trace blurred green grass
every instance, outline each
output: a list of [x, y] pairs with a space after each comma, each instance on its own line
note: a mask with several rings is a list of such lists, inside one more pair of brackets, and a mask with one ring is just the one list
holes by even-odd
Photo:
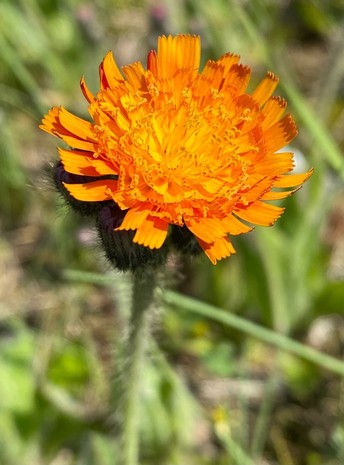
[[[118, 421], [115, 408], [120, 402], [121, 369], [116, 358], [128, 302], [129, 286], [126, 277], [112, 273], [102, 256], [89, 224], [64, 209], [48, 181], [49, 164], [56, 159], [56, 143], [38, 130], [39, 121], [50, 106], [62, 104], [84, 117], [87, 109], [77, 83], [84, 74], [92, 89], [97, 90], [97, 66], [107, 51], [112, 48], [119, 64], [145, 59], [146, 50], [155, 45], [158, 34], [184, 32], [201, 34], [204, 61], [231, 50], [242, 55], [242, 61], [253, 66], [253, 80], [259, 81], [269, 68], [281, 77], [279, 92], [286, 97], [301, 131], [292, 148], [302, 153], [298, 163], [316, 167], [314, 176], [298, 194], [285, 202], [287, 212], [273, 229], [258, 229], [248, 236], [235, 238], [236, 255], [212, 268], [206, 260], [170, 265], [170, 287], [270, 329], [275, 335], [282, 334], [339, 359], [344, 355], [344, 270], [343, 149], [344, 99], [343, 44], [344, 6], [342, 0], [320, 1], [217, 0], [202, 2], [194, 0], [150, 2], [138, 1], [0, 0], [0, 231], [0, 463], [6, 465], [104, 465], [116, 463]], [[168, 305], [156, 332], [156, 345], [146, 369], [142, 425], [142, 464], [198, 464], [339, 465], [344, 462], [343, 388], [340, 376], [261, 341], [258, 331], [248, 334], [208, 316]], [[66, 279], [68, 268], [86, 271], [85, 280]], [[112, 280], [111, 287], [103, 283], [104, 274]]]

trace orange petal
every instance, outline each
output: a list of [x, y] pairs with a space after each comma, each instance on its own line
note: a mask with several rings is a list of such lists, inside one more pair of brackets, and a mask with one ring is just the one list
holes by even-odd
[[63, 134], [59, 136], [66, 144], [76, 149], [78, 149], [86, 151], [96, 152], [98, 147], [97, 143], [85, 141], [77, 138], [75, 136], [71, 136]]
[[216, 239], [225, 236], [227, 232], [226, 228], [222, 221], [215, 218], [198, 218], [200, 219], [192, 218], [188, 219], [184, 217], [185, 224], [192, 233], [198, 238], [208, 243], [212, 243]]
[[93, 126], [91, 123], [80, 118], [66, 110], [65, 108], [61, 107], [59, 114], [59, 120], [63, 127], [76, 136], [81, 139], [86, 140], [96, 141], [96, 140], [93, 134]]
[[295, 190], [285, 191], [272, 191], [268, 192], [261, 197], [261, 200], [280, 200], [288, 197], [298, 190], [299, 189], [293, 189]]
[[238, 63], [240, 59], [240, 56], [232, 53], [227, 53], [223, 55], [216, 61], [216, 62], [224, 67], [224, 71], [223, 73], [225, 77], [233, 65]]
[[228, 233], [232, 235], [237, 235], [250, 232], [253, 228], [248, 226], [240, 221], [232, 214], [231, 214], [226, 217], [226, 219], [222, 221], [225, 223]]
[[118, 173], [115, 168], [110, 162], [103, 160], [99, 158], [93, 158], [93, 153], [89, 152], [74, 150], [67, 150], [62, 148], [58, 148], [60, 157], [66, 171], [70, 173], [88, 176], [117, 175]]
[[151, 50], [148, 54], [147, 59], [147, 70], [151, 71], [154, 77], [155, 76], [156, 78], [157, 74], [157, 55], [155, 50]]
[[294, 174], [286, 175], [274, 182], [274, 187], [285, 188], [298, 186], [302, 184], [309, 179], [311, 175], [312, 175], [314, 170], [310, 169], [308, 172], [300, 174]]
[[252, 183], [251, 187], [239, 191], [239, 195], [240, 195], [244, 204], [247, 205], [257, 200], [269, 190], [271, 189], [272, 182], [270, 178], [266, 177], [257, 181], [254, 179], [254, 175], [252, 175]]
[[64, 183], [64, 185], [69, 192], [75, 199], [88, 202], [93, 202], [107, 200], [111, 198], [111, 191], [115, 191], [117, 188], [117, 181], [113, 180], [101, 180], [82, 184], [70, 184]]
[[115, 230], [133, 230], [137, 229], [141, 227], [144, 221], [146, 221], [147, 217], [150, 213], [150, 209], [145, 208], [141, 206], [137, 208], [133, 208], [129, 209], [124, 218], [121, 225]]
[[43, 123], [39, 126], [42, 130], [47, 132], [53, 135], [57, 135], [56, 133], [58, 128], [62, 128], [59, 122], [59, 118], [58, 117], [60, 109], [57, 107], [52, 107], [47, 114], [43, 117], [42, 122]]
[[130, 65], [122, 67], [123, 74], [124, 74], [127, 80], [134, 90], [139, 90], [143, 88], [144, 86], [144, 90], [146, 90], [145, 79], [145, 71], [141, 63], [137, 62]]
[[261, 105], [263, 105], [269, 100], [277, 86], [279, 81], [279, 78], [271, 72], [268, 72], [267, 76], [266, 76], [252, 93], [252, 97]]
[[100, 80], [102, 89], [106, 89], [109, 87], [113, 89], [117, 87], [120, 83], [124, 81], [123, 77], [117, 65], [111, 51], [107, 53], [107, 54], [103, 60], [99, 68]]
[[[43, 119], [42, 121], [43, 125], [38, 126], [43, 130], [60, 138], [69, 145], [75, 148], [87, 151], [95, 152], [97, 149], [97, 145], [98, 145], [96, 141], [87, 141], [82, 139], [78, 134], [74, 134], [61, 123], [60, 118], [62, 109], [57, 107], [53, 107]], [[86, 121], [83, 122], [87, 123]]]
[[275, 123], [280, 120], [287, 106], [286, 100], [280, 97], [272, 97], [264, 106], [262, 112], [264, 116], [264, 119], [261, 126], [264, 131]]
[[239, 95], [245, 91], [249, 81], [250, 77], [251, 71], [250, 67], [239, 64], [234, 64], [230, 69], [228, 74], [223, 85], [224, 88], [228, 85], [234, 87]]
[[248, 206], [246, 209], [242, 208], [234, 211], [235, 215], [244, 220], [254, 224], [265, 226], [270, 226], [280, 217], [284, 210], [284, 208], [278, 207], [274, 205], [270, 205], [260, 201], [256, 201]]
[[274, 152], [278, 150], [287, 145], [290, 141], [294, 139], [298, 133], [296, 124], [291, 115], [286, 115], [283, 119], [276, 123], [265, 131], [264, 135], [266, 146], [267, 151]]
[[217, 261], [229, 256], [236, 252], [232, 244], [227, 237], [222, 237], [211, 243], [207, 243], [198, 238], [197, 239], [200, 245], [208, 257], [214, 265], [218, 262]]
[[272, 154], [264, 160], [256, 164], [256, 172], [262, 175], [274, 177], [285, 174], [290, 171], [294, 168], [294, 154], [291, 152], [279, 152]]
[[195, 186], [194, 184], [195, 189], [203, 195], [209, 198], [209, 194], [214, 194], [218, 192], [224, 185], [224, 181], [210, 178], [203, 177], [205, 178], [200, 178], [199, 181], [195, 182]]
[[205, 65], [203, 70], [201, 74], [203, 76], [208, 80], [206, 84], [206, 85], [210, 91], [209, 87], [211, 87], [215, 89], [219, 89], [221, 84], [222, 84], [224, 76], [224, 67], [219, 63], [212, 60], [209, 60]]
[[94, 95], [91, 93], [86, 84], [83, 76], [82, 75], [80, 82], [80, 86], [84, 96], [85, 96], [86, 99], [90, 104], [93, 100], [94, 102]]
[[148, 217], [138, 229], [133, 239], [134, 242], [147, 247], [151, 249], [159, 249], [165, 241], [167, 235], [168, 229], [168, 222], [164, 221], [159, 218]]
[[195, 77], [198, 71], [200, 62], [200, 36], [178, 35], [173, 37], [171, 36], [166, 37], [162, 36], [158, 38], [157, 62], [158, 68], [158, 75], [159, 79], [168, 79], [174, 76], [178, 69], [184, 69], [188, 71], [191, 79]]

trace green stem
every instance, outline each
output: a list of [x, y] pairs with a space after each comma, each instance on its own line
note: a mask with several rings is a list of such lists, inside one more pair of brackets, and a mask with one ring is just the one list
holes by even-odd
[[[171, 291], [165, 291], [161, 299], [168, 305], [173, 305], [214, 320], [236, 329], [285, 351], [293, 354], [344, 377], [344, 361], [323, 353], [317, 350], [296, 341], [284, 335], [260, 326], [243, 318], [228, 312], [228, 310], [218, 308], [189, 297], [183, 296]], [[90, 283], [110, 286], [113, 280], [113, 276], [100, 275], [96, 273], [89, 273], [82, 271], [69, 269], [62, 274], [66, 280]]]
[[284, 335], [263, 327], [222, 309], [217, 308], [213, 306], [180, 294], [170, 291], [164, 291], [163, 299], [167, 304], [176, 306], [224, 324], [236, 329], [265, 342], [302, 358], [340, 375], [344, 377], [344, 362], [341, 360], [320, 352], [312, 348], [294, 340]]
[[122, 456], [121, 465], [139, 465], [139, 431], [140, 409], [140, 393], [146, 348], [149, 336], [150, 318], [152, 311], [152, 304], [155, 286], [155, 275], [153, 270], [146, 269], [144, 273], [133, 273], [133, 287], [132, 304], [128, 334], [125, 350], [126, 363], [124, 387], [122, 427], [122, 442], [120, 455]]

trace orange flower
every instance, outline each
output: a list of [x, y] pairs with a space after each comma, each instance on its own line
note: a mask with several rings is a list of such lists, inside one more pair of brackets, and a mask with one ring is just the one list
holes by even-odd
[[117, 231], [134, 230], [133, 242], [151, 249], [160, 249], [168, 236], [169, 224], [188, 228], [213, 263], [235, 252], [228, 236], [245, 233], [253, 229], [245, 223], [269, 226], [282, 214], [283, 208], [265, 202], [287, 197], [311, 175], [311, 170], [303, 174], [288, 174], [293, 168], [293, 154], [289, 152], [275, 153], [298, 135], [295, 123], [290, 115], [282, 116], [286, 107], [286, 100], [272, 96], [279, 79], [270, 72], [251, 94], [245, 93], [250, 77], [250, 68], [239, 63], [239, 56], [228, 53], [216, 61], [208, 61], [200, 73], [200, 37], [180, 35], [174, 37], [159, 37], [157, 51], [149, 51], [147, 69], [139, 62], [123, 67], [121, 73], [111, 53], [107, 54], [100, 66], [100, 90], [95, 97], [81, 78], [81, 88], [89, 104], [89, 112], [94, 122], [84, 121], [61, 107], [53, 107], [43, 120], [42, 129], [62, 139], [71, 149], [59, 148], [60, 158], [66, 172], [86, 178], [84, 183], [64, 184], [72, 198], [85, 202], [113, 201], [125, 214]]

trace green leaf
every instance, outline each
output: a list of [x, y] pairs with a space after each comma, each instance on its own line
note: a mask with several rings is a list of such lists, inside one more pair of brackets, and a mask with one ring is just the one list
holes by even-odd
[[8, 340], [3, 342], [0, 347], [0, 411], [3, 409], [19, 413], [31, 412], [33, 408], [34, 404], [35, 385], [31, 367], [34, 346], [32, 336], [23, 330]]

